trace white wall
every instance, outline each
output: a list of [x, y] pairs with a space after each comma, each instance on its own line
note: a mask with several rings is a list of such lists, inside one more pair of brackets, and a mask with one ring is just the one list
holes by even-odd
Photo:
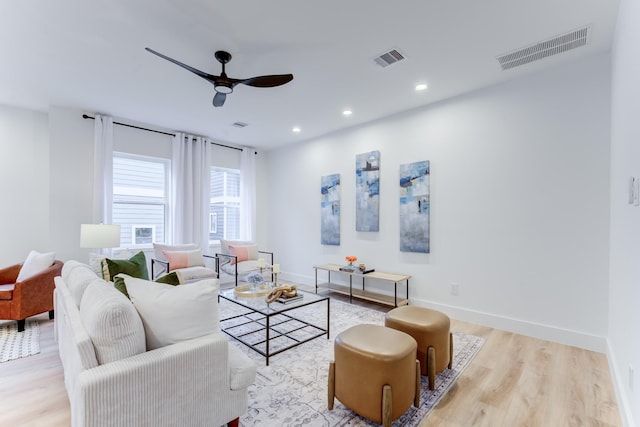
[[0, 201], [0, 268], [24, 261], [29, 251], [33, 249], [42, 252], [54, 251], [49, 236], [49, 158], [48, 119], [46, 113], [32, 111], [0, 105]]
[[50, 164], [51, 204], [50, 225], [51, 237], [62, 260], [75, 259], [88, 262], [89, 249], [80, 249], [80, 224], [92, 222], [93, 159], [94, 121], [83, 119], [79, 110], [59, 107], [51, 107], [49, 113]]
[[[305, 143], [268, 153], [269, 196], [269, 241], [289, 276], [309, 283], [313, 281], [313, 263], [344, 262], [344, 255], [357, 255], [359, 260], [379, 270], [413, 275], [410, 285], [411, 303], [440, 308], [456, 317], [579, 346], [604, 351], [607, 322], [610, 78], [608, 54], [479, 91], [426, 108]], [[431, 255], [399, 253], [398, 222], [399, 164], [431, 160]], [[379, 233], [355, 233], [355, 154], [372, 150], [381, 150], [381, 208]], [[320, 176], [340, 172], [342, 192], [341, 247], [320, 245]], [[459, 284], [460, 296], [449, 294], [451, 281]]]
[[[640, 178], [640, 83], [638, 79], [640, 72], [640, 59], [637, 54], [640, 43], [640, 29], [637, 24], [640, 20], [640, 2], [624, 0], [621, 3], [612, 57], [612, 83], [611, 174], [611, 232], [609, 308], [609, 360], [612, 366], [621, 409], [627, 425], [631, 426], [640, 421], [640, 313], [638, 306], [640, 299], [640, 207], [628, 205], [628, 183], [630, 175]], [[634, 391], [630, 386], [629, 366], [634, 368]]]

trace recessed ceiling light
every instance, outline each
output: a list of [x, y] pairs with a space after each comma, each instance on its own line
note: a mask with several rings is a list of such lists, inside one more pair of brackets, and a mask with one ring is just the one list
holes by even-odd
[[296, 127], [298, 126], [292, 128], [292, 132], [297, 133], [301, 132], [301, 131], [300, 127]]
[[348, 109], [346, 109], [341, 113], [345, 116], [349, 116], [352, 115], [352, 111]]
[[415, 86], [415, 90], [418, 91], [422, 91], [427, 89], [427, 84], [425, 83], [420, 83]]

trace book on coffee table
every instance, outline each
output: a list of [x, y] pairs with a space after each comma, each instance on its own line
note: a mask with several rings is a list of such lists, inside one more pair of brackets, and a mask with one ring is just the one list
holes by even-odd
[[303, 294], [299, 293], [298, 294], [292, 297], [287, 297], [283, 295], [279, 297], [276, 301], [283, 304], [291, 303], [297, 301], [298, 301], [303, 298]]

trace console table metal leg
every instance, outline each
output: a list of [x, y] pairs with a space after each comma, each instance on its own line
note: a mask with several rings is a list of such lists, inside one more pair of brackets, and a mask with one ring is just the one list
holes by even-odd
[[318, 289], [318, 271], [316, 267], [315, 272], [315, 292], [317, 295]]
[[409, 283], [409, 279], [406, 279], [406, 291], [407, 305], [409, 305], [409, 297], [408, 293], [409, 285], [408, 287]]
[[398, 307], [397, 300], [397, 282], [394, 282], [394, 306], [397, 307]]
[[349, 300], [351, 305], [352, 301], [352, 275], [349, 275], [349, 282], [350, 280], [349, 289], [350, 289], [349, 294], [350, 299]]

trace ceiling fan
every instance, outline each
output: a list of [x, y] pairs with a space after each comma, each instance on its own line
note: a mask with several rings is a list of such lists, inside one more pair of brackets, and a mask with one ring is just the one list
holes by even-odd
[[213, 99], [213, 107], [220, 107], [224, 105], [227, 94], [232, 93], [235, 86], [239, 84], [243, 84], [255, 87], [276, 87], [290, 82], [293, 78], [293, 74], [259, 76], [243, 79], [237, 79], [228, 77], [225, 71], [225, 66], [232, 58], [231, 54], [225, 51], [215, 51], [215, 59], [222, 64], [222, 71], [219, 77], [199, 70], [153, 50], [147, 47], [146, 50], [183, 68], [199, 76], [213, 84], [216, 93]]

